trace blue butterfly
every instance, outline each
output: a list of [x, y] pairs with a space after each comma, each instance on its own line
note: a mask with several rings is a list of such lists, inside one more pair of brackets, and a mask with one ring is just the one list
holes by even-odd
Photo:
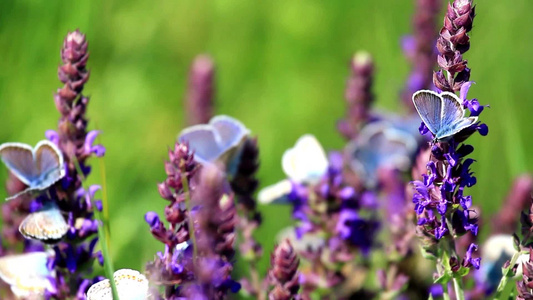
[[459, 98], [455, 94], [448, 92], [443, 92], [439, 94], [433, 91], [427, 90], [422, 90], [414, 93], [412, 99], [415, 107], [422, 120], [426, 126], [432, 133], [434, 137], [434, 142], [446, 141], [462, 130], [469, 127], [473, 124], [477, 122], [477, 117], [465, 117], [465, 110]]
[[0, 146], [0, 158], [12, 173], [21, 181], [29, 187], [27, 189], [6, 199], [9, 200], [30, 192], [42, 191], [48, 188], [65, 176], [65, 170], [63, 167], [64, 162], [62, 154], [55, 144], [46, 140], [41, 141], [33, 148], [29, 145], [21, 143], [5, 143]]
[[39, 240], [45, 243], [53, 244], [59, 241], [68, 231], [69, 227], [59, 209], [55, 203], [49, 201], [41, 210], [28, 214], [20, 224], [19, 231], [25, 238]]
[[392, 168], [404, 171], [410, 168], [412, 158], [417, 148], [417, 141], [409, 132], [394, 127], [392, 123], [385, 121], [380, 121], [367, 124], [360, 132], [356, 139], [350, 142], [345, 149], [345, 153], [349, 159], [349, 166], [364, 182], [368, 188], [374, 188], [378, 182], [378, 169], [384, 167]]
[[228, 116], [220, 115], [212, 118], [208, 124], [204, 124], [196, 125], [186, 128], [180, 133], [178, 138], [179, 142], [188, 142], [191, 149], [194, 150], [194, 158], [198, 163], [202, 164], [219, 162], [225, 166], [227, 171], [231, 174], [235, 173], [239, 163], [240, 153], [245, 142], [249, 135], [249, 131], [240, 121]]

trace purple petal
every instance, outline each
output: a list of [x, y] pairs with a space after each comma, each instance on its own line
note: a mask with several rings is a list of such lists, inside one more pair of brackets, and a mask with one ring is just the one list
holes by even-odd
[[149, 224], [151, 228], [157, 227], [158, 226], [160, 222], [158, 214], [152, 211], [145, 213], [145, 221]]
[[99, 145], [93, 146], [93, 144], [100, 131], [96, 130], [91, 130], [87, 135], [84, 144], [84, 152], [88, 155], [92, 153], [94, 153], [96, 156], [101, 157], [105, 154], [105, 148], [101, 145]]
[[467, 102], [467, 94], [471, 86], [474, 82], [473, 81], [469, 81], [465, 83], [461, 86], [460, 93], [460, 99], [464, 101], [463, 102], [464, 104], [466, 100]]
[[50, 141], [56, 145], [58, 146], [59, 144], [59, 136], [57, 132], [53, 130], [47, 130], [45, 133], [45, 137]]

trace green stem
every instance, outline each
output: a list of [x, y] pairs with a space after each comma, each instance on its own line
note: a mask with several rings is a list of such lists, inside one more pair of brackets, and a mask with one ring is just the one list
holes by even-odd
[[528, 252], [516, 252], [511, 259], [509, 264], [509, 268], [506, 274], [505, 272], [504, 272], [498, 286], [496, 291], [493, 297], [493, 299], [501, 299], [503, 291], [504, 291], [510, 277], [514, 275], [515, 274], [510, 273], [513, 267], [520, 256], [522, 254]]
[[[104, 270], [107, 278], [109, 279], [112, 291], [112, 295], [114, 300], [119, 300], [118, 293], [115, 282], [114, 277], [114, 271], [106, 240], [106, 235], [104, 231], [99, 224], [97, 227], [98, 238], [101, 243], [102, 254], [104, 258]], [[82, 179], [82, 186], [86, 179], [83, 173], [79, 163], [75, 156], [73, 161], [78, 174]], [[90, 200], [94, 207], [93, 211], [96, 218], [98, 220], [104, 224], [104, 220], [103, 220], [100, 212], [97, 208], [92, 199]]]
[[107, 194], [107, 190], [106, 175], [104, 158], [100, 156], [99, 160], [100, 172], [102, 184], [101, 183], [102, 189], [102, 197], [103, 215], [103, 219], [102, 217], [105, 232], [106, 236], [106, 241], [109, 248], [111, 248], [111, 244], [110, 239], [111, 235], [110, 231], [109, 218], [108, 199]]
[[[118, 293], [114, 279], [114, 270], [105, 238], [106, 236], [105, 232], [102, 227], [103, 226], [98, 226], [98, 236], [102, 242], [101, 246], [102, 252], [103, 257], [104, 255], [104, 268], [107, 278], [109, 279], [112, 290], [113, 300], [119, 300]], [[101, 218], [101, 213], [95, 208], [95, 216], [103, 222]]]
[[456, 300], [463, 300], [465, 299], [464, 292], [462, 286], [461, 278], [453, 277], [454, 291], [455, 289]]
[[450, 300], [450, 296], [448, 294], [447, 287], [444, 287], [443, 291], [443, 295], [442, 296], [444, 300]]
[[181, 177], [183, 188], [186, 199], [186, 206], [188, 217], [189, 234], [193, 247], [193, 266], [195, 262], [197, 257], [197, 246], [194, 227], [194, 221], [192, 215], [191, 200], [189, 190], [189, 186], [187, 178], [183, 172]]

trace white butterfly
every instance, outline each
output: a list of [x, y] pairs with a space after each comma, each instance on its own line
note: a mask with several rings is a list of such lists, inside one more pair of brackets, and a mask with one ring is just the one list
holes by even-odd
[[[135, 270], [127, 269], [116, 270], [113, 276], [116, 286], [119, 298], [126, 300], [142, 300], [149, 299], [149, 290], [148, 281], [144, 275]], [[109, 279], [105, 279], [91, 286], [87, 292], [87, 300], [113, 300], [111, 287]]]
[[45, 204], [42, 210], [31, 213], [22, 221], [19, 227], [19, 232], [26, 238], [39, 240], [48, 243], [54, 243], [60, 240], [68, 231], [69, 227], [56, 204], [52, 202]]
[[0, 146], [0, 158], [12, 173], [25, 184], [29, 186], [27, 189], [6, 199], [9, 200], [18, 197], [19, 195], [34, 191], [41, 191], [46, 189], [51, 186], [65, 176], [65, 171], [63, 167], [64, 160], [62, 154], [55, 144], [47, 140], [42, 140], [33, 148], [29, 145], [21, 143], [5, 143]]
[[329, 165], [325, 151], [316, 138], [310, 134], [306, 134], [298, 139], [294, 147], [285, 151], [282, 157], [282, 166], [283, 170], [290, 180], [300, 183], [313, 184], [319, 181], [322, 176], [326, 172]]
[[241, 149], [250, 132], [240, 121], [231, 117], [223, 115], [213, 117], [208, 124], [195, 125], [182, 130], [178, 138], [179, 142], [188, 142], [191, 149], [195, 151], [194, 159], [198, 162], [202, 164], [218, 162], [223, 163], [230, 174], [234, 173], [238, 166]]
[[9, 284], [14, 295], [23, 299], [43, 299], [44, 292], [47, 290], [53, 290], [53, 286], [49, 280], [49, 278], [54, 276], [54, 273], [47, 268], [47, 260], [54, 254], [45, 252], [32, 252], [22, 254], [8, 255], [0, 258], [0, 278], [4, 281]]
[[286, 202], [286, 197], [290, 192], [292, 188], [291, 181], [303, 184], [316, 184], [326, 172], [329, 165], [325, 151], [316, 138], [310, 134], [306, 134], [298, 139], [294, 147], [285, 151], [282, 157], [282, 168], [289, 180], [283, 180], [273, 185], [263, 188], [258, 195], [258, 200], [262, 203], [279, 203]]

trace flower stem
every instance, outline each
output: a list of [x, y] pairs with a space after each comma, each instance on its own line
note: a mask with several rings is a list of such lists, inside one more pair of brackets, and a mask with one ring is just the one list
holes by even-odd
[[445, 286], [443, 290], [443, 294], [442, 296], [444, 300], [450, 300], [450, 295], [449, 297], [447, 289]]
[[453, 277], [454, 291], [455, 289], [456, 300], [465, 300], [464, 292], [462, 287], [461, 278]]
[[185, 198], [186, 203], [186, 207], [188, 216], [188, 220], [189, 232], [190, 237], [193, 247], [193, 265], [196, 260], [197, 256], [197, 246], [194, 227], [194, 221], [192, 217], [191, 199], [189, 191], [189, 186], [187, 178], [187, 176], [182, 175], [181, 178], [184, 192], [186, 199]]
[[[507, 285], [509, 279], [512, 275], [508, 273], [509, 271], [505, 272], [503, 272], [502, 277], [500, 281], [496, 291], [494, 294], [493, 299], [500, 299], [504, 290]], [[522, 253], [528, 253], [526, 252], [516, 252], [511, 259], [509, 265], [508, 270], [511, 270]], [[502, 298], [506, 300], [506, 297]]]
[[[114, 271], [111, 258], [109, 252], [107, 245], [106, 235], [104, 230], [102, 228], [105, 223], [100, 212], [97, 207], [93, 202], [93, 198], [89, 200], [93, 203], [95, 218], [103, 224], [97, 226], [97, 230], [99, 241], [101, 241], [101, 246], [102, 254], [104, 258], [104, 270], [107, 278], [109, 279], [112, 291], [112, 295], [114, 300], [119, 300], [118, 293], [115, 282], [114, 277]], [[73, 162], [77, 171], [79, 175], [82, 179], [82, 185], [86, 179], [79, 164], [78, 158], [74, 158]]]
[[107, 191], [106, 174], [104, 158], [100, 156], [99, 161], [100, 170], [101, 178], [102, 194], [103, 216], [104, 228], [106, 237], [106, 241], [109, 248], [111, 248], [111, 244], [110, 239], [111, 235], [110, 232], [109, 217], [108, 202]]

